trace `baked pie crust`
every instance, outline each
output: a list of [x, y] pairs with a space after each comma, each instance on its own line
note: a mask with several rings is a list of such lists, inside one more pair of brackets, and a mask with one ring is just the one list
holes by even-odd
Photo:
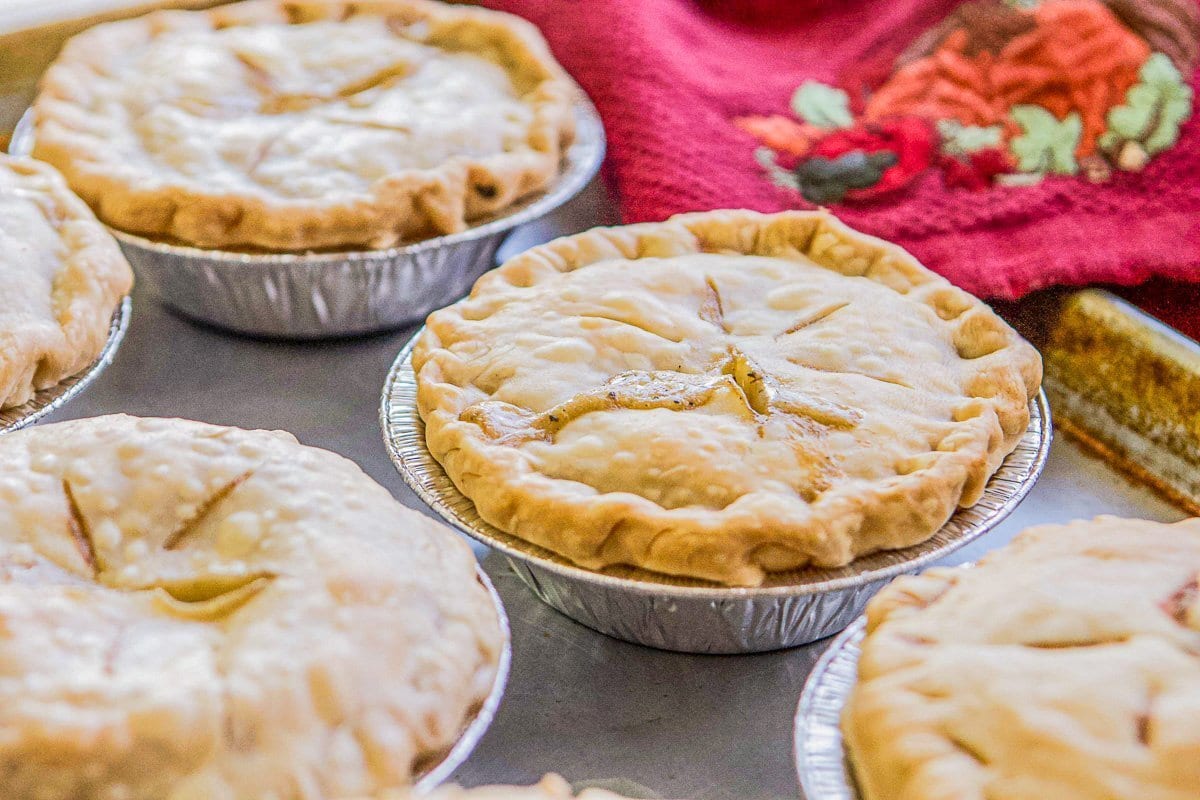
[[0, 409], [27, 403], [37, 391], [51, 387], [86, 368], [98, 357], [108, 338], [113, 314], [133, 283], [131, 270], [112, 238], [84, 204], [70, 192], [60, 176], [49, 166], [27, 159], [16, 159], [0, 155], [0, 287]]
[[503, 13], [424, 0], [254, 0], [200, 12], [168, 11], [99, 26], [72, 39], [46, 74], [35, 104], [35, 155], [60, 167], [70, 184], [106, 223], [125, 231], [206, 248], [254, 248], [295, 251], [324, 248], [384, 248], [409, 239], [454, 232], [545, 187], [558, 173], [561, 156], [574, 134], [573, 86], [532, 24]]
[[1170, 525], [1108, 517], [1064, 526], [1044, 526], [1025, 531], [1011, 545], [986, 557], [974, 569], [936, 569], [892, 582], [870, 604], [857, 684], [844, 713], [842, 727], [863, 800], [925, 800], [1002, 798], [1014, 800], [1194, 800], [1200, 790], [1200, 519]]
[[228, 428], [188, 421], [109, 416], [37, 427], [0, 437], [0, 765], [5, 800], [323, 800], [406, 787], [418, 767], [442, 756], [491, 689], [505, 640], [490, 595], [477, 580], [474, 554], [456, 535], [401, 505], [350, 461], [326, 451], [300, 446], [289, 434]]
[[619, 565], [734, 585], [759, 585], [770, 572], [844, 565], [863, 553], [912, 545], [928, 539], [959, 505], [969, 506], [1028, 427], [1028, 403], [1040, 386], [1041, 362], [1037, 352], [982, 303], [926, 269], [897, 246], [857, 233], [824, 212], [757, 213], [722, 211], [678, 216], [666, 222], [596, 230], [533, 248], [480, 279], [468, 299], [433, 314], [412, 355], [428, 447], [486, 522], [595, 571]]

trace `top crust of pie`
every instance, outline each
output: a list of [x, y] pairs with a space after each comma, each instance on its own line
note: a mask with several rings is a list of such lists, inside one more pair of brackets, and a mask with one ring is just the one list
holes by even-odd
[[722, 211], [678, 216], [666, 222], [591, 231], [532, 249], [480, 279], [469, 298], [431, 315], [412, 356], [429, 449], [487, 522], [593, 570], [620, 565], [735, 585], [760, 585], [768, 572], [845, 564], [861, 554], [923, 542], [961, 505], [970, 505], [1028, 426], [1028, 402], [1040, 386], [1041, 362], [1035, 350], [979, 301], [927, 270], [900, 248], [850, 230], [827, 213]]
[[558, 172], [562, 153], [574, 134], [573, 87], [534, 26], [509, 14], [424, 0], [254, 0], [200, 12], [165, 11], [96, 27], [72, 39], [44, 78], [35, 106], [35, 155], [60, 167], [70, 184], [106, 223], [125, 231], [202, 247], [289, 250], [390, 247], [403, 240], [464, 230], [468, 221], [496, 212], [545, 187]]
[[16, 159], [0, 155], [0, 382], [0, 408], [16, 407], [30, 400], [36, 391], [49, 388], [84, 369], [96, 359], [106, 343], [114, 311], [132, 286], [132, 271], [111, 237], [86, 206], [68, 190], [61, 177], [51, 167], [28, 159]]
[[456, 535], [402, 506], [351, 462], [332, 453], [299, 445], [289, 434], [226, 428], [188, 421], [109, 416], [38, 427], [0, 437], [0, 762], [4, 800], [327, 800], [408, 786], [416, 768], [444, 754], [491, 688], [503, 644], [501, 627], [470, 550]]
[[1009, 546], [987, 556], [974, 569], [939, 569], [894, 581], [868, 606], [868, 631], [859, 665], [859, 681], [844, 712], [843, 729], [864, 800], [991, 800], [1195, 800], [1200, 790], [1200, 519], [1169, 525], [1107, 517], [1085, 522], [1028, 529]]

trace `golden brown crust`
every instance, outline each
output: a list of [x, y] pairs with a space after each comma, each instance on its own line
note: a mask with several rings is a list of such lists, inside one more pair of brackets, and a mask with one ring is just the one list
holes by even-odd
[[0, 309], [0, 409], [20, 405], [30, 400], [34, 392], [51, 387], [84, 369], [96, 359], [106, 343], [113, 313], [132, 285], [132, 272], [113, 239], [50, 166], [28, 159], [16, 159], [0, 155], [0, 275], [6, 284]]
[[[487, 522], [593, 570], [620, 564], [730, 584], [759, 585], [767, 572], [844, 564], [864, 553], [916, 544], [932, 535], [958, 505], [971, 505], [1028, 425], [1028, 403], [1040, 384], [1040, 359], [1029, 345], [978, 300], [956, 289], [893, 245], [856, 233], [825, 213], [724, 211], [679, 216], [663, 223], [594, 230], [532, 249], [480, 279], [468, 299], [432, 315], [413, 353], [429, 449]], [[774, 341], [754, 326], [778, 326]], [[865, 374], [869, 362], [883, 377]]]
[[871, 603], [856, 685], [842, 719], [846, 742], [864, 800], [980, 800], [993, 797], [1069, 800], [1187, 800], [1200, 784], [1200, 731], [1194, 710], [1200, 707], [1200, 519], [1171, 525], [1103, 517], [1091, 521], [1031, 528], [971, 569], [938, 569], [892, 582]]
[[[308, 0], [253, 0], [202, 12], [166, 11], [97, 27], [72, 39], [43, 79], [36, 105], [36, 156], [60, 167], [70, 184], [107, 224], [132, 233], [209, 248], [256, 248], [274, 250], [389, 247], [405, 240], [463, 230], [471, 220], [499, 211], [547, 185], [558, 172], [562, 153], [574, 135], [573, 85], [553, 58], [538, 31], [524, 20], [503, 13], [424, 0], [368, 0], [364, 2]], [[403, 57], [391, 66], [380, 51], [389, 39], [446, 52], [471, 54], [504, 71], [526, 116], [498, 150], [465, 146], [443, 163], [405, 167], [371, 161], [380, 151], [405, 147], [405, 136], [377, 120], [338, 122], [368, 138], [321, 162], [301, 165], [299, 177], [313, 185], [283, 192], [255, 180], [216, 186], [203, 158], [232, 172], [253, 171], [271, 145], [255, 140], [256, 153], [241, 152], [235, 136], [210, 153], [201, 141], [187, 141], [188, 130], [223, 114], [235, 123], [250, 114], [286, 116], [282, 129], [293, 133], [309, 120], [306, 108], [337, 108], [352, 116], [362, 109], [348, 104], [353, 95], [369, 98], [407, 68]], [[377, 71], [353, 74], [355, 54], [334, 53], [321, 69], [345, 69], [345, 85], [328, 96], [267, 91], [275, 76], [240, 53], [211, 44], [244, 74], [239, 78], [248, 94], [259, 95], [257, 109], [225, 109], [201, 87], [187, 86], [187, 73], [171, 78], [185, 85], [161, 85], [162, 78], [129, 60], [165, 36], [206, 36], [225, 29], [308, 24], [367, 24], [378, 20], [383, 24], [373, 35], [377, 51], [361, 54]], [[161, 115], [166, 107], [180, 116], [160, 152], [146, 153], [139, 149], [157, 133], [148, 131], [145, 110], [125, 108], [142, 101]], [[360, 181], [344, 191], [322, 184], [323, 171], [337, 173], [344, 164]], [[136, 79], [157, 97], [124, 98], [121, 94]], [[482, 119], [478, 131], [500, 127], [500, 119]], [[283, 180], [294, 180], [295, 165], [285, 165]], [[372, 127], [381, 138], [368, 140]]]

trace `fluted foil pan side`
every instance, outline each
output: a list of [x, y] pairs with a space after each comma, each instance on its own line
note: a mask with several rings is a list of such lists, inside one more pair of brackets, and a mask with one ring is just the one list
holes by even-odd
[[110, 365], [125, 335], [131, 315], [131, 302], [129, 297], [125, 297], [113, 314], [106, 343], [95, 361], [82, 371], [65, 379], [54, 386], [37, 392], [31, 400], [25, 404], [0, 411], [0, 434], [17, 430], [33, 424], [60, 408], [82, 392]]
[[876, 590], [897, 575], [915, 572], [978, 538], [1004, 519], [1029, 492], [1044, 466], [1052, 439], [1049, 407], [1042, 393], [1030, 404], [1031, 420], [1025, 435], [989, 481], [978, 504], [958, 511], [930, 540], [913, 547], [863, 556], [844, 568], [800, 570], [771, 576], [767, 584], [756, 588], [729, 588], [637, 570], [616, 570], [606, 574], [583, 569], [550, 552], [499, 530], [480, 519], [472, 502], [461, 494], [425, 445], [424, 426], [416, 407], [416, 380], [411, 361], [411, 351], [420, 330], [398, 355], [386, 381], [381, 404], [381, 425], [390, 457], [406, 483], [431, 509], [459, 530], [506, 555], [516, 573], [541, 600], [581, 623], [616, 638], [662, 649], [701, 653], [742, 653], [766, 651], [800, 645], [834, 634], [856, 617]]
[[[459, 232], [385, 250], [335, 253], [284, 254], [227, 252], [163, 243], [110, 228], [141, 282], [150, 287], [163, 303], [189, 318], [244, 334], [274, 338], [311, 339], [364, 334], [402, 327], [465, 295], [478, 277], [494, 265], [494, 255], [506, 236], [517, 226], [540, 219], [577, 195], [597, 173], [605, 153], [605, 131], [597, 112], [580, 88], [575, 105], [577, 125], [575, 141], [566, 152], [562, 170], [549, 188]], [[28, 111], [13, 135], [9, 150], [16, 156], [32, 153], [33, 119]]]
[[865, 633], [865, 618], [858, 618], [835, 639], [812, 670], [802, 692], [796, 711], [794, 729], [794, 752], [801, 793], [808, 800], [860, 800], [845, 752], [840, 725], [842, 711], [857, 679], [857, 666]]
[[511, 665], [511, 634], [509, 622], [499, 594], [482, 568], [477, 566], [477, 578], [487, 591], [493, 603], [502, 635], [503, 643], [495, 677], [490, 692], [472, 718], [466, 725], [456, 741], [439, 761], [418, 773], [414, 786], [417, 793], [428, 792], [446, 780], [468, 757], [491, 724], [499, 707], [506, 687]]

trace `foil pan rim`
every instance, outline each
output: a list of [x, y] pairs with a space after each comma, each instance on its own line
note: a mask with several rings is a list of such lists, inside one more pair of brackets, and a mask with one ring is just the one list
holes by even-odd
[[861, 615], [836, 636], [812, 669], [801, 693], [795, 713], [793, 731], [794, 759], [802, 796], [811, 800], [861, 800], [846, 755], [840, 727], [843, 708], [857, 680], [857, 666], [865, 636], [866, 618]]
[[[384, 249], [308, 253], [300, 252], [255, 253], [207, 249], [180, 244], [160, 242], [106, 225], [108, 232], [123, 245], [140, 249], [150, 253], [219, 264], [253, 268], [257, 266], [305, 266], [320, 267], [339, 264], [384, 262], [504, 234], [523, 224], [539, 219], [576, 196], [596, 175], [605, 156], [607, 145], [606, 133], [598, 111], [581, 87], [575, 84], [573, 105], [577, 123], [576, 139], [563, 155], [566, 166], [547, 190], [518, 201], [495, 216], [461, 231]], [[32, 106], [24, 112], [14, 129], [8, 148], [9, 155], [29, 156], [33, 151], [34, 115]]]
[[38, 391], [30, 401], [20, 406], [0, 411], [0, 434], [12, 432], [34, 424], [65, 405], [85, 390], [111, 364], [128, 328], [131, 315], [131, 298], [125, 295], [115, 310], [110, 321], [109, 330], [105, 344], [96, 359], [82, 371], [66, 378], [54, 386]]
[[466, 725], [457, 739], [439, 762], [428, 769], [414, 781], [414, 789], [419, 793], [428, 792], [447, 780], [456, 769], [466, 761], [492, 723], [503, 699], [511, 669], [512, 655], [510, 622], [498, 592], [482, 566], [476, 563], [476, 576], [489, 595], [497, 615], [497, 620], [502, 636], [502, 646], [493, 681], [488, 694], [476, 713]]
[[[903, 550], [873, 553], [834, 571], [850, 573], [811, 582], [762, 587], [680, 586], [613, 576], [543, 558], [497, 537], [506, 535], [481, 520], [464, 520], [455, 506], [470, 505], [470, 501], [458, 492], [425, 446], [424, 425], [417, 412], [415, 398], [416, 379], [411, 360], [413, 348], [425, 329], [422, 325], [399, 352], [387, 376], [381, 398], [380, 424], [389, 456], [404, 482], [429, 508], [458, 531], [504, 554], [564, 578], [647, 596], [723, 602], [816, 595], [875, 584], [922, 568], [979, 538], [1007, 517], [1031, 490], [1045, 466], [1053, 436], [1049, 405], [1042, 390], [1030, 404], [1030, 425], [1017, 446], [990, 480], [980, 501], [970, 508], [959, 509], [939, 532], [964, 524], [965, 529], [948, 541], [931, 545], [938, 534], [926, 542]], [[853, 563], [894, 557], [909, 550], [917, 553], [877, 568], [853, 571]], [[1025, 461], [1014, 470], [1006, 466], [1013, 460]], [[439, 486], [431, 486], [432, 479], [439, 479]]]

